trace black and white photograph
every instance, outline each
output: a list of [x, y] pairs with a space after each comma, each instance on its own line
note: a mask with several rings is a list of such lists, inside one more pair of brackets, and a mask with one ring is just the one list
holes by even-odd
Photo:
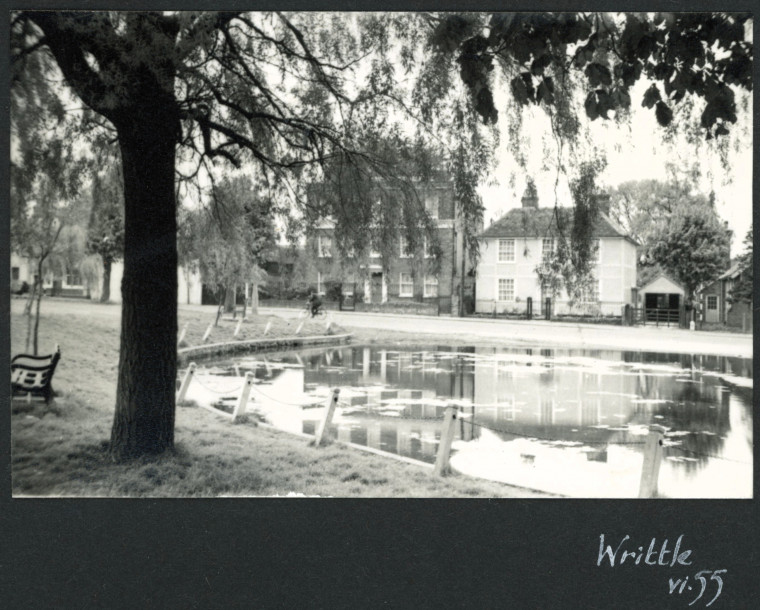
[[[509, 12], [443, 12], [10, 10], [9, 140], [10, 493], [15, 501], [65, 499], [281, 499], [280, 513], [306, 499], [412, 499], [529, 500], [534, 507], [571, 500], [630, 500], [646, 506], [672, 506], [671, 500], [753, 500], [753, 15], [739, 12]], [[722, 607], [719, 564], [706, 588], [673, 578], [657, 598]], [[630, 545], [630, 564], [649, 563], [661, 538], [624, 542], [597, 536], [598, 562], [614, 566]]]

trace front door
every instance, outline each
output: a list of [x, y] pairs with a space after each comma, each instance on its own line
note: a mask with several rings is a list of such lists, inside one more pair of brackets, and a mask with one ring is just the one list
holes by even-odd
[[376, 304], [382, 303], [383, 297], [382, 293], [383, 283], [383, 273], [372, 273], [371, 278], [371, 303]]

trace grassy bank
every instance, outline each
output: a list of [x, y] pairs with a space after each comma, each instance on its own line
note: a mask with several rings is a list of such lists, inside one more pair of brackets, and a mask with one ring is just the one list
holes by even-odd
[[[15, 400], [11, 412], [13, 493], [17, 495], [189, 497], [237, 496], [434, 497], [527, 497], [538, 495], [529, 491], [461, 476], [434, 478], [428, 469], [365, 453], [339, 445], [316, 448], [303, 438], [256, 426], [253, 422], [231, 425], [229, 421], [197, 407], [177, 407], [174, 453], [121, 464], [110, 462], [106, 450], [113, 413], [119, 337], [119, 315], [97, 315], [99, 309], [113, 306], [84, 303], [58, 312], [55, 301], [44, 302], [40, 330], [41, 351], [48, 351], [56, 343], [61, 345], [62, 357], [53, 384], [59, 395], [52, 406]], [[255, 316], [243, 324], [237, 339], [256, 339], [271, 320], [269, 336], [286, 336], [293, 333], [295, 323], [272, 316]], [[186, 343], [198, 342], [213, 318], [207, 311], [180, 311], [180, 328], [187, 325]], [[12, 354], [23, 351], [27, 320], [14, 309], [11, 320]], [[231, 338], [237, 321], [225, 321], [211, 333], [213, 342]], [[300, 334], [324, 334], [324, 323], [307, 321]]]

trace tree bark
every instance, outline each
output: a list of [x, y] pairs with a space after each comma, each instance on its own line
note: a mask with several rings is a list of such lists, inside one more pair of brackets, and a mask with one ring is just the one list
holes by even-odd
[[172, 448], [174, 440], [177, 316], [177, 286], [176, 211], [174, 185], [176, 131], [178, 123], [173, 104], [155, 95], [145, 101], [145, 107], [130, 112], [131, 120], [117, 126], [124, 172], [125, 217], [124, 270], [122, 284], [121, 343], [115, 413], [111, 436], [111, 454], [116, 459], [126, 459], [146, 454], [154, 454]]
[[236, 285], [234, 284], [227, 287], [226, 290], [224, 304], [224, 313], [231, 313], [235, 310], [236, 304]]
[[258, 291], [259, 282], [253, 282], [251, 286], [250, 309], [250, 315], [258, 315], [259, 296]]
[[103, 261], [103, 281], [101, 294], [100, 301], [102, 303], [106, 303], [110, 301], [110, 292], [111, 270], [111, 260], [104, 258]]

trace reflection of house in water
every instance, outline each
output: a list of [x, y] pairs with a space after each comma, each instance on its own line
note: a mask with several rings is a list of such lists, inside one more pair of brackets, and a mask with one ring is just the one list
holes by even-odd
[[[465, 417], [459, 419], [457, 437], [466, 441], [480, 436], [486, 427], [506, 442], [522, 436], [582, 443], [594, 451], [587, 451], [587, 460], [606, 461], [608, 444], [636, 444], [628, 449], [642, 451], [645, 428], [654, 422], [665, 426], [671, 433], [668, 440], [687, 452], [705, 455], [720, 454], [729, 425], [729, 406], [738, 399], [719, 383], [720, 374], [741, 375], [751, 369], [751, 361], [741, 359], [592, 350], [516, 349], [472, 348], [455, 352], [445, 346], [406, 352], [376, 347], [360, 346], [302, 353], [303, 391], [339, 387], [344, 408], [333, 429], [338, 439], [433, 462], [445, 407], [451, 401], [460, 402]], [[685, 455], [669, 445], [665, 455]], [[703, 457], [686, 466], [700, 465]], [[313, 424], [304, 423], [304, 433]]]

